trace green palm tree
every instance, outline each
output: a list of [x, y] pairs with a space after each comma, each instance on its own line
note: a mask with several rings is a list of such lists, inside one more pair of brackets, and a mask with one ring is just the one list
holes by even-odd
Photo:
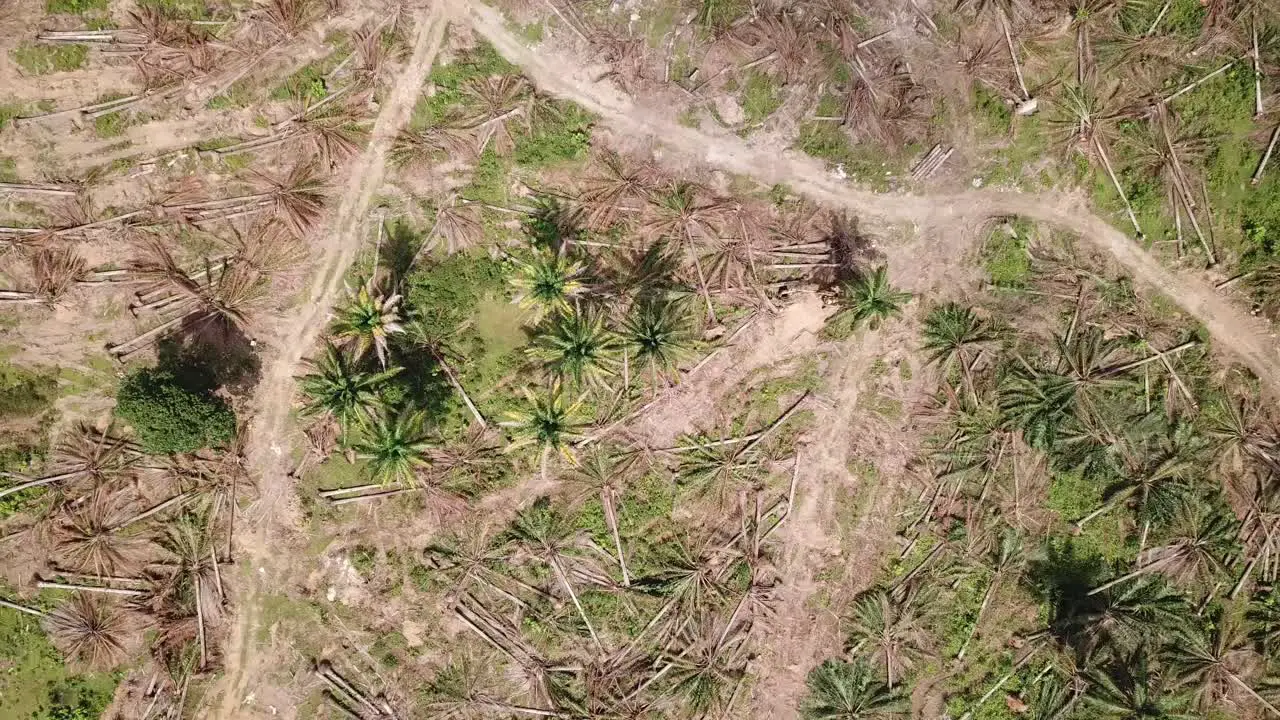
[[542, 474], [546, 476], [546, 461], [552, 451], [558, 451], [568, 459], [573, 460], [571, 444], [581, 437], [581, 431], [587, 424], [581, 401], [570, 402], [564, 398], [562, 385], [555, 381], [547, 394], [536, 394], [529, 388], [524, 389], [525, 401], [521, 408], [508, 412], [506, 420], [499, 424], [513, 432], [513, 442], [507, 446], [507, 452], [533, 445], [541, 451]]
[[1090, 683], [1084, 697], [1085, 703], [1099, 711], [1111, 720], [1191, 720], [1197, 716], [1185, 713], [1187, 699], [1170, 686], [1169, 675], [1157, 666], [1145, 641], [1131, 652], [1117, 657], [1105, 668], [1088, 673]]
[[338, 309], [331, 329], [332, 335], [343, 342], [354, 345], [356, 357], [360, 357], [372, 347], [375, 351], [381, 365], [385, 368], [389, 336], [403, 331], [399, 306], [402, 298], [399, 294], [384, 296], [373, 290], [371, 282], [361, 283], [358, 290], [348, 289], [348, 301]]
[[1212, 628], [1192, 628], [1181, 633], [1170, 648], [1170, 664], [1176, 687], [1188, 689], [1198, 708], [1206, 712], [1225, 703], [1234, 706], [1256, 702], [1269, 709], [1273, 717], [1280, 717], [1280, 711], [1253, 689], [1266, 671], [1264, 657], [1254, 650], [1242, 624], [1227, 613], [1219, 612], [1213, 619]]
[[578, 530], [571, 517], [557, 511], [552, 507], [548, 498], [543, 497], [518, 515], [507, 533], [508, 539], [529, 556], [542, 563], [553, 572], [558, 582], [569, 596], [583, 621], [597, 649], [603, 649], [595, 630], [582, 605], [570, 577], [568, 563], [580, 568], [588, 561], [574, 555], [573, 550], [582, 544]]
[[908, 705], [903, 696], [891, 690], [866, 663], [859, 661], [850, 663], [837, 660], [827, 660], [809, 672], [806, 682], [808, 694], [801, 707], [801, 715], [806, 720], [866, 720], [896, 716], [907, 709]]
[[829, 320], [829, 324], [841, 331], [853, 331], [865, 324], [872, 330], [877, 329], [884, 319], [901, 313], [901, 306], [910, 301], [912, 294], [896, 289], [889, 283], [886, 266], [879, 266], [870, 273], [864, 273], [841, 287], [839, 301], [842, 308]]
[[313, 371], [299, 378], [299, 384], [308, 401], [302, 412], [306, 415], [328, 415], [337, 420], [342, 428], [344, 437], [352, 425], [369, 419], [374, 412], [382, 409], [383, 403], [379, 391], [385, 382], [399, 374], [404, 368], [396, 367], [376, 373], [363, 372], [350, 354], [327, 341], [321, 358], [306, 361]]
[[1146, 638], [1166, 633], [1178, 626], [1188, 609], [1185, 598], [1160, 579], [1132, 578], [1118, 584], [1112, 583], [1075, 599], [1080, 606], [1061, 609], [1051, 625], [1086, 657], [1104, 645], [1116, 652], [1125, 652], [1137, 646]]
[[656, 386], [659, 377], [670, 377], [677, 372], [679, 363], [689, 354], [694, 339], [688, 311], [683, 302], [655, 297], [640, 300], [634, 304], [623, 324], [622, 337], [627, 358], [633, 355], [637, 362], [648, 366], [651, 375], [652, 385]]
[[973, 310], [954, 303], [947, 303], [933, 309], [924, 320], [924, 350], [928, 353], [930, 361], [942, 365], [945, 371], [955, 364], [959, 365], [970, 395], [974, 394], [970, 353], [975, 348], [996, 338], [987, 323], [976, 315]]
[[368, 461], [368, 472], [373, 479], [384, 485], [399, 483], [408, 486], [415, 485], [417, 469], [429, 466], [429, 451], [431, 446], [426, 428], [426, 414], [422, 411], [403, 410], [395, 414], [385, 411], [372, 420], [355, 446], [357, 457]]
[[849, 638], [851, 655], [867, 651], [886, 675], [890, 690], [925, 652], [928, 635], [925, 629], [925, 619], [918, 608], [917, 597], [911, 594], [897, 599], [882, 587], [862, 593], [854, 600]]
[[550, 376], [561, 381], [570, 380], [579, 387], [586, 385], [595, 386], [605, 385], [604, 378], [611, 373], [618, 344], [616, 336], [605, 324], [604, 316], [598, 312], [584, 309], [571, 311], [554, 316], [534, 338], [526, 352], [541, 363]]
[[516, 272], [511, 282], [517, 293], [514, 300], [520, 307], [533, 313], [535, 321], [549, 314], [569, 313], [573, 301], [584, 293], [586, 288], [582, 277], [585, 271], [584, 264], [561, 255], [538, 251], [530, 261], [512, 260], [516, 266]]

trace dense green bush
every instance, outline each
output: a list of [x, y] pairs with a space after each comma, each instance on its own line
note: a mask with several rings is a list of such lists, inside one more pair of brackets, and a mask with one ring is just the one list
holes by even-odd
[[133, 427], [143, 448], [151, 453], [168, 453], [189, 452], [205, 447], [222, 445], [235, 436], [236, 424], [234, 413], [224, 401], [207, 392], [194, 392], [183, 387], [170, 372], [153, 368], [135, 371], [122, 383], [117, 394], [116, 413]]

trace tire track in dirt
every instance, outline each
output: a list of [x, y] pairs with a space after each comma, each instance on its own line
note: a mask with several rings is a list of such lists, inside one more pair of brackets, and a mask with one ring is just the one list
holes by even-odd
[[[279, 340], [256, 394], [258, 404], [250, 427], [247, 459], [259, 476], [260, 499], [240, 536], [244, 563], [251, 571], [238, 607], [228, 647], [221, 701], [214, 717], [225, 720], [240, 717], [241, 698], [254, 676], [253, 642], [262, 621], [258, 594], [288, 559], [279, 551], [284, 535], [295, 521], [289, 501], [293, 486], [288, 476], [290, 461], [287, 421], [294, 394], [294, 372], [324, 327], [342, 284], [343, 276], [359, 251], [359, 228], [384, 177], [387, 155], [396, 135], [406, 125], [425, 78], [441, 46], [447, 21], [441, 2], [416, 14], [412, 55], [406, 67], [399, 74], [374, 123], [370, 141], [364, 153], [347, 169], [349, 179], [330, 227], [322, 237], [309, 296], [277, 336]], [[261, 578], [254, 568], [262, 568]]]
[[[808, 672], [825, 659], [839, 655], [842, 644], [838, 616], [828, 604], [834, 599], [819, 593], [834, 586], [842, 595], [866, 590], [878, 576], [884, 557], [894, 545], [893, 511], [905, 488], [908, 476], [897, 464], [906, 458], [895, 445], [901, 433], [890, 431], [875, 432], [859, 425], [884, 426], [885, 419], [860, 400], [870, 382], [876, 382], [873, 367], [894, 349], [911, 358], [916, 329], [896, 319], [879, 331], [862, 333], [844, 342], [832, 357], [833, 365], [826, 374], [826, 391], [814, 399], [815, 416], [798, 449], [797, 500], [794, 512], [780, 532], [781, 553], [776, 566], [782, 580], [766, 630], [768, 642], [762, 646], [752, 671], [759, 680], [752, 697], [757, 717], [784, 720], [797, 717]], [[844, 530], [836, 517], [854, 499], [859, 507], [854, 527]], [[857, 477], [849, 469], [853, 459], [876, 466], [876, 475]], [[818, 576], [838, 562], [843, 571], [833, 584], [820, 582]]]
[[[602, 118], [603, 122], [621, 135], [648, 138], [682, 156], [698, 159], [707, 164], [770, 184], [783, 183], [823, 205], [900, 222], [936, 227], [976, 225], [995, 217], [1019, 215], [1074, 232], [1110, 254], [1139, 282], [1164, 294], [1204, 324], [1216, 341], [1250, 368], [1274, 397], [1280, 397], [1280, 355], [1265, 322], [1247, 315], [1213, 290], [1204, 280], [1166, 268], [1123, 233], [1092, 212], [1082, 198], [1059, 192], [1025, 193], [985, 190], [920, 195], [907, 193], [881, 194], [859, 189], [830, 175], [819, 161], [794, 154], [758, 149], [737, 138], [715, 136], [680, 125], [658, 111], [636, 104], [629, 96], [589, 75], [594, 70], [581, 60], [527, 47], [506, 25], [500, 13], [474, 0], [451, 0], [464, 12], [471, 25], [509, 61], [517, 65], [545, 92], [573, 101]], [[951, 252], [958, 254], [962, 249], [958, 242]]]

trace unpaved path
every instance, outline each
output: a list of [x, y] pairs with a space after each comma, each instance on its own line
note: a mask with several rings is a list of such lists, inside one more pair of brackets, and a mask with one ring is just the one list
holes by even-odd
[[[755, 148], [738, 138], [715, 136], [678, 124], [658, 110], [637, 103], [611, 85], [591, 77], [596, 70], [579, 59], [558, 55], [544, 46], [533, 50], [508, 28], [499, 12], [472, 0], [450, 0], [462, 10], [473, 27], [546, 92], [573, 101], [601, 117], [603, 122], [620, 135], [651, 139], [682, 157], [697, 158], [712, 166], [772, 184], [783, 183], [823, 205], [894, 221], [933, 227], [968, 227], [994, 217], [1019, 215], [1071, 231], [1107, 251], [1140, 282], [1163, 293], [1204, 324], [1218, 344], [1250, 367], [1273, 396], [1280, 397], [1280, 359], [1268, 325], [1235, 307], [1203, 280], [1166, 268], [1123, 233], [1092, 212], [1083, 198], [1058, 192], [1029, 194], [992, 190], [922, 195], [903, 193], [879, 194], [859, 189], [832, 176], [816, 159]], [[955, 231], [956, 254], [962, 251], [961, 230]]]
[[248, 529], [239, 535], [250, 577], [243, 588], [226, 655], [226, 666], [221, 688], [221, 701], [214, 717], [224, 720], [254, 714], [242, 706], [245, 690], [263, 668], [252, 647], [261, 621], [261, 608], [257, 597], [287, 561], [279, 547], [295, 518], [291, 502], [292, 488], [287, 420], [294, 392], [294, 374], [304, 354], [313, 346], [341, 289], [343, 276], [358, 252], [360, 227], [374, 196], [383, 181], [387, 154], [396, 135], [405, 125], [443, 39], [446, 21], [442, 4], [435, 3], [430, 10], [416, 13], [412, 57], [395, 81], [377, 116], [366, 151], [346, 170], [349, 179], [328, 231], [320, 238], [313, 279], [307, 300], [277, 333], [272, 349], [276, 356], [268, 363], [256, 396], [258, 404], [249, 433], [248, 460], [258, 473], [261, 498], [252, 511]]

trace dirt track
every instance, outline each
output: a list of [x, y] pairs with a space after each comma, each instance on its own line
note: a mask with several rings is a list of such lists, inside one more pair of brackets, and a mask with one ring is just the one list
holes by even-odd
[[593, 70], [577, 59], [555, 55], [551, 50], [528, 48], [495, 10], [468, 0], [451, 0], [474, 26], [507, 59], [517, 65], [544, 91], [575, 102], [596, 114], [614, 131], [636, 137], [648, 137], [683, 157], [698, 158], [712, 166], [750, 177], [767, 184], [783, 183], [823, 205], [894, 221], [933, 227], [977, 225], [993, 217], [1018, 215], [1068, 230], [1112, 254], [1139, 282], [1159, 290], [1204, 324], [1219, 345], [1236, 356], [1254, 372], [1273, 396], [1280, 397], [1280, 358], [1267, 325], [1239, 310], [1202, 280], [1167, 269], [1123, 233], [1092, 212], [1080, 198], [1057, 192], [1029, 194], [992, 190], [923, 195], [899, 193], [881, 194], [860, 190], [836, 178], [812, 158], [757, 149], [734, 137], [717, 137], [678, 124], [670, 118], [636, 103], [613, 87], [587, 75]]
[[387, 154], [395, 137], [407, 123], [423, 83], [440, 48], [447, 22], [440, 3], [414, 17], [413, 51], [407, 66], [399, 74], [377, 117], [367, 149], [349, 170], [349, 180], [329, 229], [322, 235], [308, 300], [298, 308], [296, 316], [289, 319], [273, 348], [276, 356], [269, 362], [257, 395], [258, 404], [250, 430], [249, 461], [258, 472], [261, 499], [254, 509], [257, 520], [241, 536], [245, 566], [254, 571], [243, 590], [226, 654], [226, 669], [221, 688], [221, 701], [213, 716], [222, 720], [255, 714], [242, 708], [242, 699], [256, 673], [250, 672], [257, 662], [252, 647], [260, 619], [259, 586], [270, 582], [274, 568], [287, 559], [279, 550], [279, 528], [290, 526], [286, 514], [291, 512], [293, 484], [289, 477], [290, 463], [287, 421], [294, 393], [294, 376], [301, 359], [314, 344], [342, 287], [343, 277], [359, 251], [361, 224], [383, 179]]

